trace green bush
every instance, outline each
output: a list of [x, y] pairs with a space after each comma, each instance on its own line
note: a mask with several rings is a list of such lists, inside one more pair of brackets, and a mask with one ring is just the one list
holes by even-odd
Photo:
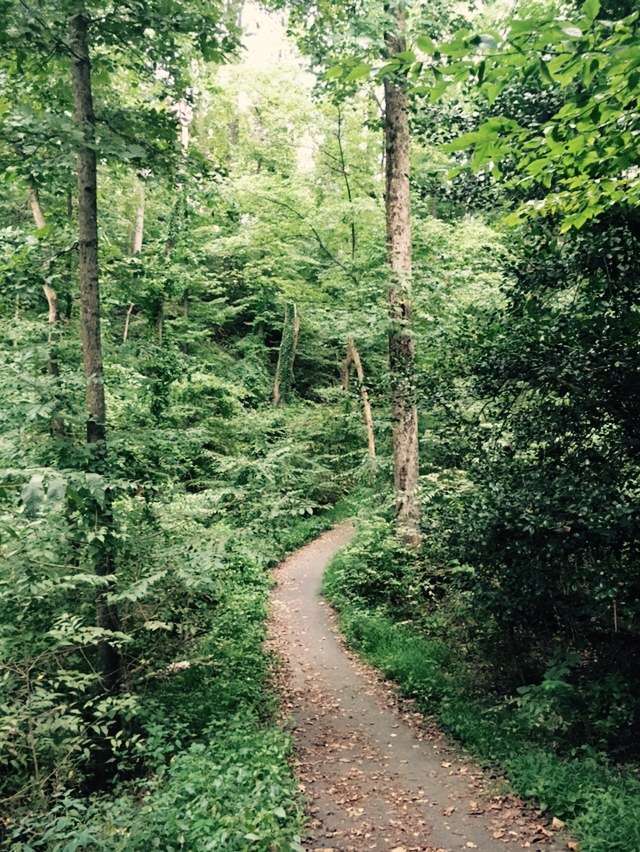
[[172, 850], [243, 850], [248, 848], [288, 850], [301, 849], [299, 834], [301, 815], [297, 807], [296, 785], [288, 765], [289, 739], [276, 728], [260, 729], [231, 720], [212, 733], [209, 742], [195, 744], [187, 751], [174, 759], [158, 786], [145, 800], [134, 820], [123, 849], [134, 850], [158, 849], [168, 852]]

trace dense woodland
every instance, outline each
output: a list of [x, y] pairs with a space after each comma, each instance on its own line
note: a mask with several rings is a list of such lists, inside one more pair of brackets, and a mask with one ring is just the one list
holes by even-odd
[[518, 4], [364, 0], [270, 0], [255, 14], [288, 28], [280, 60], [261, 67], [238, 0], [0, 0], [0, 395], [0, 847], [17, 850], [299, 850], [304, 812], [271, 679], [273, 660], [263, 645], [272, 566], [340, 517], [355, 518], [357, 537], [331, 566], [325, 586], [350, 643], [389, 676], [475, 758], [504, 772], [514, 790], [567, 824], [585, 852], [640, 851], [640, 554], [640, 266], [640, 14], [634, 0], [523, 0]]

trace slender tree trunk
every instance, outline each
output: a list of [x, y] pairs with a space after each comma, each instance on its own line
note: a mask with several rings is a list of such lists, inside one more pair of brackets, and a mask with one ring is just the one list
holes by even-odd
[[138, 197], [131, 253], [134, 255], [138, 254], [142, 251], [144, 231], [145, 207], [145, 186], [142, 179], [138, 177]]
[[[71, 66], [74, 101], [74, 120], [83, 137], [77, 153], [79, 275], [81, 308], [80, 317], [84, 368], [86, 381], [87, 438], [90, 451], [90, 465], [93, 472], [106, 474], [106, 410], [101, 338], [98, 251], [97, 184], [97, 161], [95, 147], [95, 119], [93, 104], [87, 15], [80, 8], [69, 20], [69, 41], [72, 54]], [[97, 527], [104, 530], [104, 541], [94, 545], [93, 553], [95, 573], [103, 577], [114, 574], [113, 553], [113, 521], [108, 489], [103, 502], [94, 501], [89, 509]], [[110, 691], [116, 690], [121, 680], [121, 659], [117, 647], [108, 640], [102, 640], [98, 646], [99, 665], [104, 685]], [[108, 603], [109, 587], [98, 591], [96, 605], [98, 626], [109, 631], [119, 631], [119, 620], [114, 607]]]
[[295, 303], [287, 303], [285, 307], [284, 320], [281, 342], [275, 376], [273, 394], [273, 404], [277, 406], [289, 401], [293, 387], [294, 377], [294, 365], [298, 344], [300, 328], [300, 321]]
[[352, 364], [355, 369], [358, 382], [363, 414], [363, 419], [367, 435], [368, 449], [368, 454], [371, 461], [375, 466], [376, 460], [376, 447], [374, 425], [371, 406], [366, 385], [363, 367], [359, 352], [352, 337], [349, 337], [347, 341], [347, 356], [342, 368], [343, 380], [343, 387], [347, 391], [349, 383], [349, 369]]
[[[411, 294], [412, 260], [410, 206], [410, 138], [408, 101], [404, 80], [388, 77], [384, 81], [385, 99], [386, 182], [386, 211], [388, 258], [391, 276], [389, 292], [389, 359], [393, 429], [394, 480], [396, 499], [397, 532], [408, 547], [417, 548], [421, 543], [418, 491], [419, 456], [418, 441], [418, 422], [415, 379], [415, 345], [411, 330]], [[406, 49], [405, 33], [406, 25], [404, 2], [388, 4], [395, 17], [395, 31], [386, 34], [386, 43], [390, 57]]]
[[[59, 317], [57, 292], [48, 284], [43, 284], [43, 290], [48, 306], [48, 373], [55, 379], [59, 379], [59, 367], [56, 342], [56, 334]], [[46, 220], [41, 206], [37, 189], [32, 182], [29, 187], [29, 201], [35, 225], [40, 230], [46, 227]], [[62, 438], [65, 434], [64, 420], [57, 412], [52, 415], [50, 423], [51, 435], [56, 438]]]
[[[59, 375], [59, 367], [55, 345], [55, 333], [58, 320], [58, 301], [56, 291], [46, 283], [43, 287], [43, 289], [48, 305], [48, 323], [49, 327], [48, 342], [49, 350], [48, 371], [50, 375], [57, 378]], [[53, 429], [53, 422], [52, 424], [52, 432], [57, 433], [58, 429]]]
[[190, 126], [193, 119], [193, 111], [191, 106], [186, 99], [182, 98], [176, 105], [175, 109], [180, 126], [180, 141], [183, 157], [187, 159], [190, 140]]
[[342, 174], [346, 189], [347, 197], [351, 210], [351, 221], [350, 225], [351, 239], [351, 257], [353, 263], [355, 260], [357, 235], [356, 234], [355, 212], [353, 206], [353, 199], [348, 170], [345, 157], [342, 136], [342, 113], [339, 105], [337, 108], [337, 134], [336, 134]]
[[60, 393], [59, 378], [60, 374], [58, 356], [56, 335], [57, 335], [59, 315], [57, 294], [53, 288], [45, 283], [43, 289], [48, 305], [48, 373], [54, 379], [55, 385], [54, 395], [56, 407], [50, 421], [50, 431], [53, 438], [61, 439], [66, 436], [66, 430], [64, 420], [59, 412], [60, 400]]
[[32, 182], [29, 187], [29, 203], [36, 228], [41, 229], [46, 228], [46, 220], [43, 213], [39, 198], [38, 190]]
[[[134, 256], [140, 253], [142, 250], [144, 234], [145, 208], [145, 187], [143, 179], [139, 176], [138, 181], [138, 197], [131, 251]], [[132, 313], [135, 306], [132, 301], [128, 305], [123, 332], [123, 343], [127, 343]]]
[[123, 332], [123, 343], [127, 343], [130, 326], [131, 317], [135, 306], [133, 302], [130, 302], [127, 310]]

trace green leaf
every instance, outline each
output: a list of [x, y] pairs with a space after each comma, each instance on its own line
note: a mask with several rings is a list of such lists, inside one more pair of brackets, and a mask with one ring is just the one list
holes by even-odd
[[421, 35], [416, 39], [416, 43], [419, 49], [425, 53], [430, 54], [434, 52], [435, 47], [434, 43], [432, 39], [426, 35]]
[[554, 82], [547, 65], [544, 59], [540, 58], [539, 61], [539, 65], [542, 77], [546, 82], [550, 83]]
[[448, 89], [449, 85], [448, 81], [444, 80], [441, 80], [433, 86], [431, 90], [430, 97], [430, 101], [433, 103], [437, 101], [444, 93]]
[[591, 21], [595, 19], [599, 13], [600, 9], [600, 0], [585, 0], [581, 10], [584, 15]]
[[355, 81], [369, 77], [371, 70], [371, 65], [364, 63], [358, 63], [349, 73], [346, 78], [347, 81]]
[[325, 73], [325, 79], [330, 80], [336, 79], [343, 76], [344, 70], [341, 65], [336, 65], [329, 68]]

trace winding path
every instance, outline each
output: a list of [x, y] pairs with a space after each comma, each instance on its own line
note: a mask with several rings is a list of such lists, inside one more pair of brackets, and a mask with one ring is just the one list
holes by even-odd
[[308, 804], [308, 829], [304, 848], [311, 850], [387, 850], [391, 852], [434, 852], [476, 849], [488, 852], [522, 847], [547, 852], [561, 848], [550, 843], [551, 834], [537, 813], [527, 812], [510, 796], [490, 794], [490, 783], [478, 768], [455, 756], [440, 733], [429, 729], [425, 721], [370, 669], [345, 650], [336, 632], [332, 610], [320, 598], [321, 578], [329, 561], [353, 536], [353, 527], [347, 522], [326, 533], [283, 562], [277, 570], [270, 631], [271, 643], [282, 660], [281, 686], [284, 708], [291, 719], [297, 773]]

